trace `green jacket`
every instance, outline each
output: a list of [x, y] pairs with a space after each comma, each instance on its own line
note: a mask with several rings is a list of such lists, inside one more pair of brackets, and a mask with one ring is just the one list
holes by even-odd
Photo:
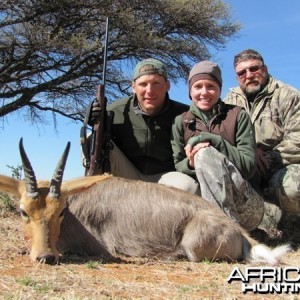
[[271, 169], [274, 172], [286, 165], [293, 164], [299, 164], [300, 160], [300, 92], [296, 89], [270, 76], [269, 82], [262, 92], [258, 94], [252, 103], [248, 102], [245, 95], [239, 87], [232, 88], [224, 100], [227, 103], [238, 105], [244, 107], [251, 117], [251, 120], [254, 125], [257, 144], [265, 150], [272, 162]]
[[166, 96], [165, 105], [161, 113], [155, 116], [150, 116], [146, 114], [139, 109], [134, 94], [133, 96], [119, 100], [108, 106], [108, 110], [114, 111], [114, 119], [112, 129], [112, 138], [114, 142], [125, 155], [142, 174], [156, 174], [175, 170], [170, 140], [171, 136], [172, 123], [175, 117], [188, 109], [187, 105], [169, 99], [168, 95]]
[[[192, 137], [188, 142], [189, 144], [192, 139], [194, 143], [205, 142], [210, 142], [210, 145], [226, 156], [238, 169], [243, 177], [247, 179], [251, 178], [255, 171], [256, 166], [255, 149], [255, 140], [253, 128], [249, 116], [243, 108], [237, 116], [237, 122], [236, 126], [227, 129], [228, 131], [235, 130], [235, 145], [233, 145], [226, 140], [221, 135], [211, 132], [214, 126], [206, 126], [212, 123], [218, 124], [222, 123], [228, 112], [230, 106], [225, 104], [221, 101], [219, 101], [210, 114], [201, 112], [194, 104], [191, 105], [190, 110], [200, 122], [202, 122], [207, 128], [206, 132], [202, 131], [197, 137]], [[186, 144], [184, 140], [184, 135], [183, 114], [175, 118], [172, 131], [172, 144], [175, 166], [178, 172], [179, 171], [195, 177], [195, 170], [190, 168], [188, 164], [188, 159], [186, 156], [184, 148]]]

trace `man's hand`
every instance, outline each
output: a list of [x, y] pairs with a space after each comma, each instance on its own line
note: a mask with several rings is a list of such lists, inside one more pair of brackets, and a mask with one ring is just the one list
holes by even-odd
[[264, 175], [269, 168], [269, 162], [266, 157], [265, 153], [262, 149], [258, 147], [256, 150], [257, 167], [257, 171], [259, 175]]
[[99, 102], [96, 100], [94, 100], [92, 104], [92, 105], [89, 117], [88, 124], [91, 126], [93, 126], [96, 119], [100, 116], [102, 109], [100, 106]]

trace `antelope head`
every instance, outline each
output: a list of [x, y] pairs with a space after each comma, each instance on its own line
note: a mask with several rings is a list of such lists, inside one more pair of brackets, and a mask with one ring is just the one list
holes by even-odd
[[0, 190], [14, 195], [20, 199], [20, 213], [25, 225], [26, 236], [30, 240], [31, 244], [30, 256], [32, 260], [44, 263], [53, 264], [57, 263], [59, 258], [59, 254], [57, 250], [56, 245], [59, 236], [61, 223], [65, 212], [67, 208], [67, 202], [66, 198], [71, 195], [84, 190], [96, 183], [112, 176], [95, 176], [79, 178], [64, 182], [62, 181], [65, 166], [70, 147], [69, 141], [59, 161], [52, 177], [51, 181], [36, 180], [34, 172], [30, 162], [25, 152], [22, 139], [20, 139], [19, 148], [23, 166], [25, 180], [20, 180], [6, 176], [0, 174]]

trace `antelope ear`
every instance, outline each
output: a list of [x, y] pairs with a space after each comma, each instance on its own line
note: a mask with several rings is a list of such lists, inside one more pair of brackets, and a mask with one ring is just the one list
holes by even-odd
[[24, 182], [14, 178], [3, 175], [0, 175], [0, 190], [4, 192], [10, 193], [17, 197], [17, 198], [21, 198], [21, 196], [26, 189]]
[[61, 193], [64, 197], [72, 195], [85, 190], [89, 188], [93, 185], [99, 182], [105, 180], [109, 180], [107, 179], [112, 178], [112, 175], [100, 175], [96, 176], [90, 176], [82, 177], [67, 181], [63, 182], [61, 188]]

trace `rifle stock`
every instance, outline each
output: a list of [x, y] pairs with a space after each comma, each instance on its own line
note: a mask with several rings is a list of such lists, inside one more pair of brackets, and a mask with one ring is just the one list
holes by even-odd
[[99, 85], [97, 90], [97, 94], [96, 99], [101, 110], [99, 117], [98, 116], [94, 122], [90, 150], [90, 160], [88, 174], [86, 175], [92, 176], [96, 174], [101, 168], [102, 160], [101, 156], [102, 156], [103, 145], [104, 141], [104, 122], [106, 111], [106, 100], [104, 94], [104, 85]]

